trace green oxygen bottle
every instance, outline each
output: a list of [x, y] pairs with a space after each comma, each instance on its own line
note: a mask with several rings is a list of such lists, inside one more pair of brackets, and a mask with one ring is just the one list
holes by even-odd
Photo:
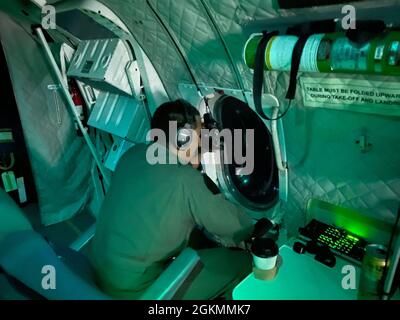
[[[368, 74], [375, 74], [396, 76], [400, 75], [400, 32], [396, 31], [387, 31], [365, 43], [361, 45], [352, 42], [345, 36], [344, 32], [311, 35], [306, 42], [302, 53], [299, 70], [305, 72]], [[264, 70], [279, 71], [290, 71], [292, 54], [295, 45], [299, 37], [292, 35], [279, 35], [271, 38], [266, 46]], [[245, 63], [249, 68], [254, 69], [255, 63], [255, 54], [259, 43], [263, 34], [252, 34], [247, 41], [243, 50], [243, 58]]]

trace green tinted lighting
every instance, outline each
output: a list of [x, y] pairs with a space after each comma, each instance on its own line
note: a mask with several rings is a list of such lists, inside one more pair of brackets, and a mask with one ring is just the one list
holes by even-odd
[[359, 241], [359, 239], [353, 236], [349, 235], [347, 235], [347, 238], [353, 240], [357, 242]]

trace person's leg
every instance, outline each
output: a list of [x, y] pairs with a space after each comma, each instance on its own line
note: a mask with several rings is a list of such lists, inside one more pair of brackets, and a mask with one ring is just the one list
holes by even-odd
[[176, 296], [175, 299], [194, 300], [200, 300], [213, 299], [223, 294], [229, 298], [232, 291], [237, 284], [246, 276], [251, 272], [252, 265], [250, 253], [240, 250], [235, 250], [224, 248], [215, 248], [211, 249], [199, 250], [198, 253], [203, 264], [202, 268], [192, 281], [185, 287], [185, 291], [180, 293], [180, 296]]

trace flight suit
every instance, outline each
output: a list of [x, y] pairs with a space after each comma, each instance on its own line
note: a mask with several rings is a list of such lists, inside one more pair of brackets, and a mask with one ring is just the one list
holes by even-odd
[[[138, 299], [163, 271], [169, 258], [176, 255], [187, 246], [189, 237], [195, 226], [203, 227], [226, 247], [231, 246], [237, 247], [243, 240], [249, 237], [253, 229], [253, 222], [240, 208], [229, 202], [220, 194], [215, 196], [206, 186], [200, 173], [189, 165], [173, 164], [149, 164], [148, 145], [136, 145], [124, 154], [116, 169], [109, 189], [99, 214], [95, 235], [91, 244], [90, 257], [96, 271], [100, 288], [113, 297], [123, 299]], [[200, 273], [188, 286], [186, 292], [179, 298], [188, 299], [207, 299], [216, 297], [228, 289], [251, 270], [251, 260], [248, 254], [243, 251], [233, 250], [223, 247], [213, 249], [199, 250], [198, 253], [204, 266]], [[160, 147], [171, 157], [171, 153]]]

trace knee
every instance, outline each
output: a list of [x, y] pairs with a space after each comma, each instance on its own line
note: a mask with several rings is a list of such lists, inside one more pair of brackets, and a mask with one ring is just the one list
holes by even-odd
[[238, 276], [245, 276], [249, 274], [251, 272], [252, 268], [252, 259], [251, 254], [245, 251], [234, 251], [237, 252], [237, 253], [235, 257], [235, 263], [238, 269], [237, 272], [238, 272]]

